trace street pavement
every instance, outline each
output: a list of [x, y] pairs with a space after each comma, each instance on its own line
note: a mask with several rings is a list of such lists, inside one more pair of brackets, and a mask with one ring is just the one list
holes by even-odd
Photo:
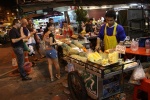
[[[8, 74], [1, 77], [0, 78], [0, 100], [72, 100], [71, 95], [69, 94], [64, 93], [64, 90], [68, 89], [62, 84], [65, 82], [67, 82], [67, 72], [65, 72], [65, 70], [64, 66], [60, 66], [61, 68], [61, 79], [56, 79], [52, 82], [51, 83], [49, 73], [48, 71], [47, 62], [46, 58], [42, 58], [44, 59], [40, 59], [40, 61], [35, 61], [36, 65], [32, 67], [32, 70], [29, 75], [33, 79], [29, 81], [22, 81], [19, 75], [18, 73], [17, 75], [17, 71], [12, 74]], [[0, 75], [9, 71], [13, 69], [12, 66], [12, 61], [11, 54], [12, 50], [10, 46], [10, 44], [0, 45]], [[133, 88], [130, 87], [130, 86], [126, 86], [128, 87], [125, 87], [128, 93], [127, 98], [128, 100], [132, 100], [132, 94]], [[54, 74], [55, 72], [55, 68], [53, 68], [54, 70]], [[32, 60], [31, 58], [30, 61]]]
[[[59, 80], [55, 78], [54, 82], [52, 82], [50, 81], [46, 58], [42, 58], [44, 59], [40, 59], [40, 61], [35, 61], [36, 65], [32, 67], [32, 70], [29, 75], [33, 79], [29, 81], [22, 81], [17, 71], [13, 72], [13, 74], [7, 74], [1, 77], [0, 78], [0, 100], [72, 100], [69, 94], [64, 93], [64, 89], [66, 89], [66, 87], [64, 87], [62, 83], [67, 80], [67, 74], [64, 70], [64, 67], [61, 67], [61, 79], [59, 79]], [[1, 75], [13, 69], [12, 66], [12, 61], [11, 54], [12, 50], [10, 46], [10, 44], [0, 45], [0, 75]], [[54, 74], [55, 72], [55, 67], [54, 69]]]

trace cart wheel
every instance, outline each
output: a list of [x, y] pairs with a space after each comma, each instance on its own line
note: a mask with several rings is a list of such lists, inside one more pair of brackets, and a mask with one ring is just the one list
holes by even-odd
[[77, 71], [73, 71], [69, 73], [68, 76], [68, 86], [71, 94], [74, 100], [87, 100], [87, 92], [85, 86], [85, 85], [82, 79], [79, 75]]

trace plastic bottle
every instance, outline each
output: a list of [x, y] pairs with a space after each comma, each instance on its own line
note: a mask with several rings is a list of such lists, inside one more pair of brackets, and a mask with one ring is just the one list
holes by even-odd
[[138, 49], [138, 45], [139, 47], [137, 40], [136, 42], [133, 38], [131, 44], [131, 50], [133, 51], [137, 51]]
[[146, 38], [145, 45], [146, 53], [150, 53], [150, 41], [147, 39]]

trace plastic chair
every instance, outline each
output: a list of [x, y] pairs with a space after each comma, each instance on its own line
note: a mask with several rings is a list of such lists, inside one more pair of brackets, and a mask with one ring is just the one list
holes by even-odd
[[137, 96], [138, 94], [138, 90], [143, 90], [141, 91], [147, 92], [148, 96], [148, 100], [150, 100], [150, 79], [144, 79], [141, 81], [141, 85], [135, 85], [134, 88], [133, 100], [138, 100]]

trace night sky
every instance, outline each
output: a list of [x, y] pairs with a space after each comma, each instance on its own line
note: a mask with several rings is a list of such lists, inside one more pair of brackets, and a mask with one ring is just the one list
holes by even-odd
[[0, 6], [6, 7], [9, 8], [7, 7], [11, 7], [15, 6], [16, 3], [14, 2], [17, 0], [0, 0]]

